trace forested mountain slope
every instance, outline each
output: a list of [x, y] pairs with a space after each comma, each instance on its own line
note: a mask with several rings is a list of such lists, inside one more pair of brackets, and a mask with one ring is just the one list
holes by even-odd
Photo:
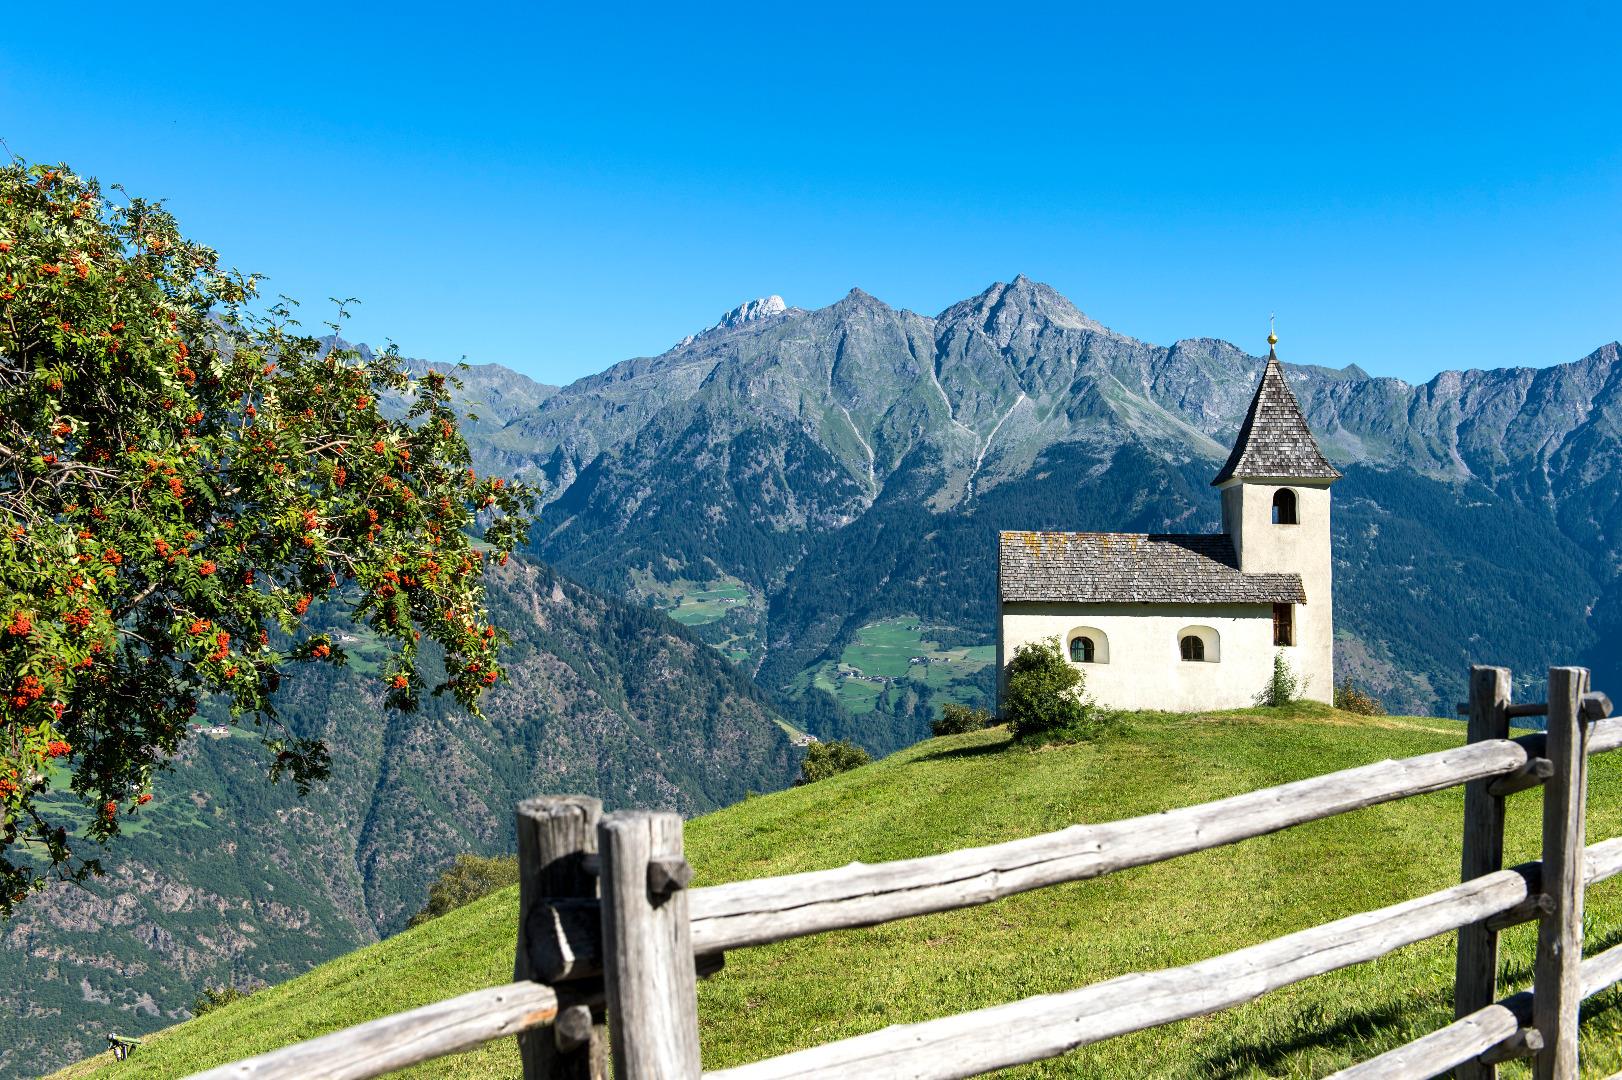
[[340, 631], [353, 669], [302, 668], [285, 683], [278, 704], [294, 731], [324, 737], [332, 750], [333, 776], [306, 798], [264, 780], [264, 754], [248, 732], [197, 730], [109, 862], [109, 875], [85, 888], [55, 887], [0, 930], [0, 1076], [23, 1076], [102, 1047], [106, 1032], [139, 1033], [182, 1017], [203, 984], [281, 982], [320, 961], [398, 930], [422, 903], [429, 878], [459, 851], [510, 851], [516, 800], [541, 792], [590, 792], [614, 806], [662, 806], [696, 814], [790, 782], [795, 755], [774, 713], [744, 675], [659, 614], [599, 596], [539, 566], [515, 562], [491, 581], [491, 615], [515, 636], [507, 657], [511, 678], [487, 698], [483, 720], [433, 701], [419, 715], [386, 714], [369, 675], [377, 654], [364, 635]]

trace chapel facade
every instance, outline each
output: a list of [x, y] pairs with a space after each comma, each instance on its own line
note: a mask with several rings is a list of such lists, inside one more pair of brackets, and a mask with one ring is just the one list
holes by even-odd
[[1271, 678], [1275, 654], [1282, 652], [1297, 675], [1306, 678], [1305, 698], [1328, 702], [1333, 697], [1333, 631], [1330, 487], [1340, 474], [1323, 455], [1283, 374], [1270, 333], [1268, 361], [1229, 458], [1212, 482], [1220, 493], [1222, 530], [1213, 534], [1151, 534], [1012, 531], [999, 534], [998, 693], [1000, 710], [1006, 665], [1020, 645], [1056, 636], [1068, 660], [1083, 669], [1087, 694], [1109, 708], [1187, 711], [1250, 706]]

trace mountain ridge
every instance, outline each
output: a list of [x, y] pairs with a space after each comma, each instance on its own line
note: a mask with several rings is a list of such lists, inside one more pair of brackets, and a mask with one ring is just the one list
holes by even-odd
[[[990, 640], [990, 544], [975, 542], [990, 527], [1166, 530], [1213, 529], [1218, 514], [1206, 487], [1226, 456], [1265, 360], [1223, 340], [1199, 336], [1159, 346], [1113, 331], [1050, 287], [1019, 274], [928, 316], [891, 306], [858, 287], [822, 309], [794, 309], [692, 339], [652, 358], [633, 358], [564, 387], [499, 433], [510, 467], [545, 484], [549, 521], [536, 550], [600, 588], [661, 604], [644, 579], [743, 582], [752, 598], [710, 634], [762, 676], [773, 693], [803, 694], [807, 671], [835, 659], [860, 626], [887, 616], [941, 611], [939, 581], [983, 599], [955, 606], [950, 625]], [[1455, 678], [1390, 618], [1373, 628], [1366, 561], [1389, 558], [1393, 578], [1411, 558], [1352, 539], [1380, 528], [1373, 489], [1391, 489], [1386, 473], [1423, 478], [1429, 498], [1531, 511], [1538, 527], [1583, 549], [1578, 619], [1565, 606], [1537, 613], [1566, 625], [1560, 640], [1592, 650], [1613, 607], [1617, 573], [1601, 552], [1608, 538], [1622, 533], [1621, 446], [1611, 415], [1622, 415], [1616, 344], [1551, 367], [1445, 370], [1419, 386], [1349, 365], [1284, 364], [1324, 452], [1353, 476], [1337, 488], [1337, 537], [1347, 675], [1369, 682], [1412, 712], [1444, 709]], [[920, 545], [951, 545], [951, 553], [886, 547], [898, 561], [870, 585], [884, 593], [806, 602], [795, 575], [813, 564], [834, 583], [869, 579], [858, 552], [885, 528], [914, 530]], [[1053, 471], [1085, 489], [1124, 461], [1136, 472], [1104, 496], [1052, 487]], [[1455, 542], [1423, 518], [1403, 541], [1443, 552]], [[818, 551], [829, 546], [853, 549], [826, 564]], [[1417, 580], [1404, 588], [1417, 600], [1435, 588]], [[780, 671], [782, 649], [808, 664]], [[1502, 619], [1487, 618], [1487, 632], [1503, 635]], [[911, 591], [895, 586], [903, 574], [914, 574]], [[911, 690], [904, 712], [922, 707]]]

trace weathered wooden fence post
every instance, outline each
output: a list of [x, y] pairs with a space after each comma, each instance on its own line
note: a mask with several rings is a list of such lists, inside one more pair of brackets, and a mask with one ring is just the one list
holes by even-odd
[[[1469, 782], [1465, 787], [1461, 881], [1467, 881], [1503, 869], [1504, 797], [1491, 792], [1492, 778]], [[1458, 933], [1456, 962], [1455, 1017], [1464, 1017], [1496, 1001], [1498, 964], [1497, 931], [1483, 921], [1462, 927]], [[1476, 665], [1470, 669], [1467, 741], [1471, 743], [1506, 738], [1509, 730], [1508, 705], [1511, 692], [1511, 673], [1507, 668]], [[1457, 1080], [1496, 1080], [1497, 1066], [1476, 1061], [1461, 1065], [1456, 1071]]]
[[1534, 1023], [1544, 1042], [1534, 1061], [1535, 1080], [1578, 1080], [1578, 1012], [1582, 997], [1581, 978], [1587, 754], [1588, 727], [1582, 700], [1588, 689], [1589, 672], [1584, 668], [1556, 667], [1549, 670], [1546, 755], [1554, 769], [1544, 788], [1542, 891], [1552, 904], [1540, 923], [1534, 974]]
[[607, 814], [597, 826], [601, 865], [603, 963], [616, 1080], [699, 1080], [701, 1072], [697, 1020], [696, 984], [686, 888], [691, 872], [683, 856], [681, 817], [671, 812], [625, 811]]
[[[520, 880], [519, 921], [514, 980], [550, 981], [534, 965], [534, 943], [539, 931], [536, 919], [546, 917], [551, 901], [595, 901], [599, 881], [588, 858], [596, 853], [601, 801], [584, 795], [531, 798], [518, 805], [516, 819]], [[586, 1004], [563, 1006], [554, 1026], [518, 1035], [525, 1080], [606, 1080], [608, 1044], [600, 1013], [594, 1017]]]

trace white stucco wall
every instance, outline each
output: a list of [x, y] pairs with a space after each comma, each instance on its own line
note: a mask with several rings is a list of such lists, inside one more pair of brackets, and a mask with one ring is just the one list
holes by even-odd
[[[1300, 574], [1307, 602], [1294, 608], [1296, 646], [1291, 651], [1292, 666], [1308, 679], [1305, 697], [1329, 703], [1333, 697], [1333, 587], [1331, 523], [1331, 494], [1328, 481], [1248, 480], [1230, 482], [1221, 489], [1224, 527], [1233, 538], [1243, 573], [1287, 572]], [[1272, 497], [1281, 487], [1296, 493], [1298, 524], [1272, 524]]]
[[[1189, 711], [1250, 706], [1270, 679], [1274, 654], [1271, 605], [1072, 604], [1015, 602], [1001, 605], [998, 666], [1001, 672], [1020, 645], [1056, 635], [1068, 658], [1068, 641], [1080, 627], [1101, 630], [1108, 640], [1109, 662], [1077, 665], [1086, 676], [1086, 692], [1104, 705], [1117, 708]], [[1213, 631], [1220, 638], [1220, 659], [1197, 662], [1181, 660], [1180, 633], [1191, 626]], [[1283, 649], [1293, 667], [1300, 671], [1302, 649], [1298, 646]]]

